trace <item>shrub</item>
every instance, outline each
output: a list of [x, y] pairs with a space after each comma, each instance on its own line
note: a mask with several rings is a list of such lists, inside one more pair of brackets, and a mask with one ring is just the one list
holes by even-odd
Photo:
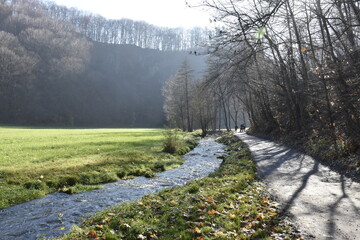
[[166, 129], [164, 133], [165, 140], [164, 141], [163, 148], [163, 152], [169, 153], [172, 154], [176, 153], [179, 146], [178, 134], [178, 130], [177, 129], [171, 130], [173, 129]]

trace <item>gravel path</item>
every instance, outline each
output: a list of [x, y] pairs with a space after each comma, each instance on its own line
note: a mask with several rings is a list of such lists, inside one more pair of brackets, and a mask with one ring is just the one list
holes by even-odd
[[318, 239], [360, 239], [360, 184], [352, 181], [332, 171], [310, 157], [299, 152], [275, 143], [260, 139], [240, 132], [237, 136], [247, 143], [254, 157], [261, 176], [264, 180], [271, 194], [281, 203], [283, 210], [291, 215], [299, 229]]
[[81, 223], [82, 219], [100, 210], [105, 209], [122, 202], [135, 200], [147, 194], [152, 194], [163, 189], [184, 184], [189, 181], [198, 179], [206, 176], [217, 169], [223, 161], [216, 156], [225, 154], [224, 149], [225, 145], [214, 142], [215, 137], [209, 137], [201, 140], [198, 146], [192, 151], [184, 156], [185, 163], [177, 168], [157, 174], [155, 178], [150, 178], [141, 177], [129, 180], [121, 180], [117, 182], [104, 185], [102, 189], [71, 195], [60, 193], [53, 194], [48, 196], [1, 210], [0, 211], [0, 240], [31, 240], [39, 238], [44, 239], [59, 236], [69, 231], [72, 225]]

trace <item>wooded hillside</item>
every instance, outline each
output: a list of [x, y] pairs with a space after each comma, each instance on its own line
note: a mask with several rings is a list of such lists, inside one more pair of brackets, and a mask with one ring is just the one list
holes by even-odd
[[164, 81], [174, 73], [187, 55], [194, 68], [203, 66], [203, 57], [188, 56], [188, 51], [180, 51], [194, 45], [202, 33], [195, 29], [187, 35], [179, 29], [168, 29], [160, 28], [141, 22], [123, 19], [115, 21], [109, 20], [73, 9], [58, 6], [53, 3], [34, 0], [0, 0], [0, 122], [14, 124], [115, 126], [160, 127], [165, 123], [162, 108], [163, 102], [161, 91]]

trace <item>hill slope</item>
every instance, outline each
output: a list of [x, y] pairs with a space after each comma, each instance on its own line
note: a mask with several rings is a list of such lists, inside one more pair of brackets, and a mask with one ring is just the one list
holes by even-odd
[[186, 52], [173, 51], [171, 52], [140, 48], [132, 45], [115, 45], [94, 42], [90, 52], [90, 60], [85, 66], [84, 72], [80, 74], [75, 74], [64, 77], [57, 76], [47, 80], [36, 81], [23, 96], [23, 106], [18, 111], [15, 119], [6, 120], [6, 114], [2, 116], [2, 121], [19, 124], [64, 125], [87, 126], [147, 127], [161, 127], [164, 123], [162, 88], [164, 81], [174, 74], [184, 59], [188, 58], [191, 65], [199, 74], [204, 67], [204, 57], [190, 55]]

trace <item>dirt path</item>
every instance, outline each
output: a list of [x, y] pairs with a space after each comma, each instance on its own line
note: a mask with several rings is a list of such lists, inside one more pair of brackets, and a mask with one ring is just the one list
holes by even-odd
[[259, 171], [270, 191], [278, 200], [282, 205], [283, 209], [292, 216], [299, 229], [315, 237], [315, 239], [360, 239], [360, 184], [352, 181], [332, 171], [327, 167], [320, 164], [312, 158], [299, 152], [275, 143], [263, 140], [243, 133], [235, 134], [248, 144], [257, 164]]

